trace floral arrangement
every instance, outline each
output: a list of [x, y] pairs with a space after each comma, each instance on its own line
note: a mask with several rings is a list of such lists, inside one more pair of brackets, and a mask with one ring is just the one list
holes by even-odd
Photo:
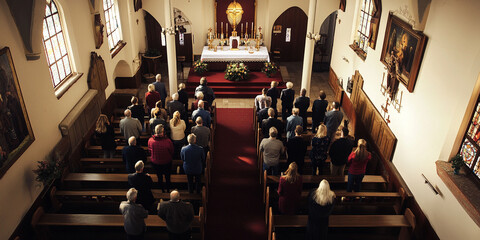
[[278, 71], [278, 68], [276, 64], [272, 62], [265, 62], [263, 67], [262, 67], [261, 71], [266, 74], [267, 77], [269, 78]]
[[60, 161], [55, 159], [55, 157], [47, 157], [46, 159], [42, 161], [38, 161], [38, 168], [32, 171], [38, 176], [36, 176], [36, 180], [43, 183], [45, 185], [60, 177], [62, 173], [64, 168], [64, 164]]
[[226, 79], [230, 81], [236, 81], [247, 80], [248, 78], [249, 71], [247, 66], [243, 63], [231, 63], [227, 65], [227, 69], [225, 71], [225, 79]]
[[198, 74], [202, 74], [208, 71], [208, 64], [202, 61], [202, 60], [198, 60], [194, 62], [193, 66], [194, 72]]

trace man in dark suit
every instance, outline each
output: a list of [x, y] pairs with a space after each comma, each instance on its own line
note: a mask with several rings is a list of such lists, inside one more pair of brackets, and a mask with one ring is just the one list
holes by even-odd
[[155, 200], [151, 190], [153, 183], [152, 179], [148, 173], [143, 173], [144, 165], [143, 161], [138, 161], [135, 165], [135, 171], [137, 172], [128, 175], [128, 182], [129, 186], [138, 190], [138, 193], [136, 203], [141, 204], [146, 210], [150, 210]]
[[292, 111], [295, 92], [292, 88], [293, 88], [293, 83], [291, 82], [287, 82], [286, 85], [287, 88], [282, 90], [280, 97], [280, 98], [282, 102], [282, 117], [283, 121], [287, 121], [285, 120], [290, 116]]
[[143, 126], [145, 121], [144, 117], [145, 115], [145, 108], [143, 104], [139, 104], [138, 102], [138, 98], [134, 96], [131, 99], [132, 106], [131, 104], [128, 108], [131, 112], [132, 118], [137, 118]]
[[215, 95], [213, 89], [207, 86], [207, 79], [204, 77], [203, 76], [200, 80], [200, 85], [196, 87], [195, 92], [195, 96], [198, 92], [202, 92], [204, 95], [204, 100], [208, 102], [211, 106], [212, 105], [214, 100], [215, 100]]
[[294, 107], [298, 108], [299, 110], [299, 116], [302, 117], [303, 121], [303, 130], [306, 131], [307, 129], [307, 110], [310, 104], [310, 98], [308, 97], [306, 97], [306, 92], [307, 92], [305, 88], [303, 88], [300, 93], [300, 96], [296, 98], [295, 102], [294, 103]]
[[268, 98], [265, 102], [265, 108], [263, 108], [257, 112], [257, 118], [259, 123], [261, 124], [263, 120], [268, 118], [268, 111], [270, 107], [271, 103], [271, 100], [269, 99]]
[[179, 86], [178, 95], [179, 93], [179, 98], [178, 100], [183, 104], [184, 104], [185, 111], [188, 112], [188, 94], [186, 90], [186, 87], [184, 83], [180, 83]]
[[166, 222], [169, 239], [191, 239], [191, 225], [194, 219], [194, 212], [193, 207], [190, 203], [181, 201], [180, 198], [180, 194], [176, 189], [170, 193], [170, 201], [163, 202], [158, 204], [158, 216]]
[[157, 74], [156, 77], [156, 82], [153, 83], [153, 84], [155, 87], [155, 92], [156, 90], [159, 94], [160, 92], [160, 96], [162, 103], [162, 108], [165, 108], [165, 101], [167, 94], [166, 88], [164, 83], [162, 82], [161, 81], [161, 74]]
[[286, 144], [287, 152], [287, 165], [288, 165], [292, 162], [296, 162], [296, 163], [298, 167], [298, 171], [301, 175], [303, 172], [304, 160], [306, 153], [308, 144], [301, 135], [303, 131], [303, 130], [302, 126], [297, 125], [295, 129], [295, 137], [292, 138], [288, 140]]
[[276, 81], [272, 81], [271, 84], [271, 88], [267, 90], [267, 96], [271, 97], [272, 101], [271, 107], [277, 111], [277, 100], [279, 97], [279, 92], [277, 88], [278, 84], [278, 82]]
[[123, 148], [122, 153], [123, 160], [126, 165], [126, 169], [128, 173], [134, 173], [135, 171], [135, 166], [134, 168], [135, 163], [136, 163], [141, 160], [146, 160], [147, 158], [146, 154], [144, 149], [136, 145], [136, 138], [132, 136], [128, 140], [128, 144], [130, 145]]
[[261, 124], [262, 134], [263, 132], [263, 138], [268, 138], [269, 136], [269, 130], [271, 127], [275, 127], [277, 129], [278, 133], [276, 138], [281, 140], [283, 132], [283, 131], [285, 127], [284, 126], [283, 122], [275, 117], [276, 114], [274, 109], [269, 107], [268, 112], [269, 118], [263, 120]]
[[186, 110], [185, 112], [185, 107], [182, 102], [179, 101], [179, 95], [178, 93], [174, 93], [172, 96], [173, 101], [168, 102], [167, 107], [167, 111], [169, 115], [170, 119], [172, 119], [175, 111], [179, 111], [181, 116], [181, 119], [185, 121], [186, 125], [188, 122], [188, 118]]
[[325, 93], [322, 89], [319, 93], [319, 98], [321, 99], [317, 99], [313, 102], [312, 109], [312, 132], [315, 133], [317, 132], [317, 129], [321, 122], [325, 122], [324, 121], [326, 110], [328, 106], [328, 101], [324, 99], [327, 97]]

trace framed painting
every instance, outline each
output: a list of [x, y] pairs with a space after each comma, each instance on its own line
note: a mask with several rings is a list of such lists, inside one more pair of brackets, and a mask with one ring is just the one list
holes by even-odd
[[386, 65], [388, 61], [394, 57], [397, 61], [397, 78], [401, 83], [405, 85], [409, 92], [413, 92], [420, 66], [423, 56], [427, 40], [427, 37], [423, 34], [412, 29], [411, 25], [408, 24], [390, 13], [388, 19], [384, 42], [380, 60]]
[[35, 140], [34, 136], [27, 113], [15, 69], [10, 51], [8, 47], [6, 47], [0, 50], [0, 179], [5, 173], [14, 163], [31, 144]]

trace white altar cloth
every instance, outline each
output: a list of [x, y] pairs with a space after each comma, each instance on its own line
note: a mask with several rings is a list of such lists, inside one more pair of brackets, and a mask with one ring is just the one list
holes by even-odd
[[261, 46], [258, 52], [255, 48], [253, 53], [249, 53], [245, 46], [239, 46], [239, 50], [230, 50], [230, 46], [224, 46], [222, 51], [220, 47], [217, 47], [217, 51], [215, 52], [212, 50], [208, 50], [208, 46], [205, 46], [202, 53], [201, 58], [204, 62], [233, 62], [231, 61], [238, 62], [270, 62], [269, 55], [266, 47]]

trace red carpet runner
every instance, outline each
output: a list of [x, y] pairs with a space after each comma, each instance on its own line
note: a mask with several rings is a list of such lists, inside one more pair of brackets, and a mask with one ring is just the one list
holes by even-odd
[[215, 140], [215, 151], [211, 174], [211, 183], [207, 214], [206, 237], [207, 240], [237, 240], [266, 240], [266, 230], [263, 213], [262, 193], [258, 180], [258, 172], [256, 166], [256, 151], [254, 141], [254, 133], [252, 128], [253, 114], [252, 109], [217, 109], [217, 126]]

